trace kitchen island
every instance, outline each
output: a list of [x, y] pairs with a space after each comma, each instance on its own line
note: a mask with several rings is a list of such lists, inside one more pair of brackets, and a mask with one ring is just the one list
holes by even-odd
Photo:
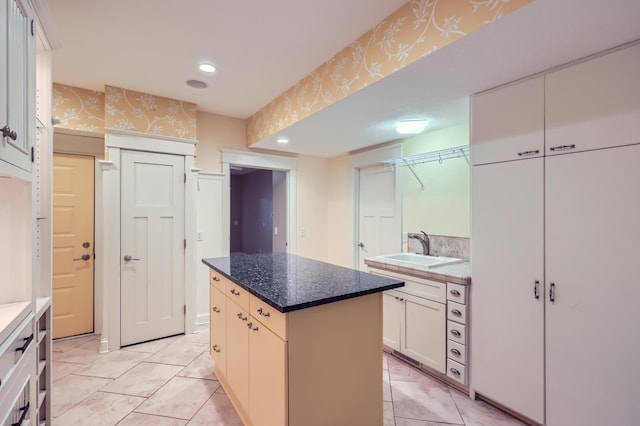
[[339, 425], [383, 425], [382, 381], [382, 291], [404, 286], [404, 282], [285, 253], [248, 255], [240, 254], [227, 257], [203, 259], [203, 263], [210, 267], [210, 351], [215, 363], [215, 373], [244, 423], [248, 425], [290, 426]]

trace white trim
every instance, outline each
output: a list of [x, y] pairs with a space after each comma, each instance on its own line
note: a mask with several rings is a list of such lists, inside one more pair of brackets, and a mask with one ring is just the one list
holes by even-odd
[[30, 0], [37, 18], [37, 20], [44, 33], [46, 40], [49, 45], [50, 50], [54, 50], [60, 48], [62, 46], [51, 11], [46, 0]]
[[230, 164], [245, 167], [283, 171], [287, 173], [286, 177], [287, 193], [287, 252], [294, 254], [297, 252], [297, 234], [296, 236], [297, 216], [297, 197], [296, 193], [297, 181], [297, 158], [258, 153], [249, 151], [241, 151], [221, 149], [222, 154], [223, 190], [223, 221], [222, 225], [224, 232], [223, 251], [227, 256], [230, 251]]
[[117, 148], [140, 151], [171, 154], [187, 156], [195, 156], [195, 145], [198, 140], [193, 140], [174, 138], [161, 136], [157, 138], [153, 135], [142, 134], [137, 132], [123, 131], [113, 131], [111, 128], [105, 135], [105, 146], [107, 149], [112, 147]]
[[351, 168], [360, 168], [369, 167], [386, 160], [397, 158], [402, 156], [402, 142], [398, 142], [398, 143], [374, 149], [351, 155], [349, 158], [349, 164]]
[[147, 139], [158, 141], [160, 140], [165, 141], [195, 145], [198, 143], [198, 139], [189, 139], [169, 136], [163, 135], [158, 135], [140, 132], [121, 129], [113, 128], [105, 128], [105, 136], [111, 135], [124, 136], [130, 136], [138, 138]]

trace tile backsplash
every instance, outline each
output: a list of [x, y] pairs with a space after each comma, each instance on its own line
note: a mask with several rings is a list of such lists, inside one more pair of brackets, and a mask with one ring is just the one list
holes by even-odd
[[[428, 234], [430, 245], [430, 254], [432, 255], [459, 258], [469, 260], [470, 246], [470, 238], [433, 235]], [[407, 238], [407, 251], [414, 253], [422, 253], [423, 251], [422, 247], [419, 241], [413, 238]]]

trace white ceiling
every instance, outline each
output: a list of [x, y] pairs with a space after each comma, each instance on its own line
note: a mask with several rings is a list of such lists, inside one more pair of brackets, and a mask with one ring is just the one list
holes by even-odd
[[[106, 84], [196, 103], [199, 110], [245, 119], [301, 79], [403, 4], [400, 0], [326, 0], [321, 2], [305, 0], [273, 0], [249, 6], [244, 2], [216, 0], [190, 0], [178, 2], [143, 0], [48, 0], [64, 47], [54, 53], [54, 82], [101, 91]], [[536, 0], [531, 4], [481, 29], [282, 131], [292, 141], [285, 148], [275, 142], [275, 135], [257, 143], [254, 147], [329, 157], [398, 138], [392, 124], [399, 118], [428, 117], [431, 131], [468, 121], [468, 95], [536, 73], [640, 38], [640, 0], [585, 1], [581, 0]], [[207, 78], [197, 71], [196, 62], [209, 59], [219, 68], [213, 76]], [[190, 88], [183, 82], [190, 78], [199, 78], [210, 84], [203, 92]]]

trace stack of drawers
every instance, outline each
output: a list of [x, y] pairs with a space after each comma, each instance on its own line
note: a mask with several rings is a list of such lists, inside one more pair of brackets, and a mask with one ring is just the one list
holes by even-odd
[[446, 373], [448, 377], [464, 385], [468, 384], [466, 371], [467, 359], [467, 308], [468, 310], [467, 290], [467, 286], [451, 283], [447, 283], [447, 369]]

